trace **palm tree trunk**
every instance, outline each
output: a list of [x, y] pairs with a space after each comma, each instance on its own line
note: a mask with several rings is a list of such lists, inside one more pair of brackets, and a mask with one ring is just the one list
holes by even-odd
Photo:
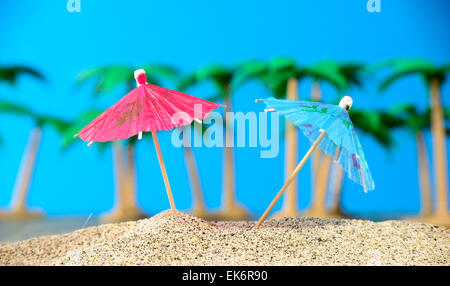
[[[298, 162], [298, 130], [292, 122], [285, 120], [285, 179], [287, 180], [295, 169]], [[287, 217], [292, 217], [297, 216], [298, 212], [298, 180], [299, 179], [295, 178], [287, 189], [285, 195], [283, 207], [278, 216]], [[298, 100], [298, 80], [295, 78], [290, 78], [287, 84], [287, 100]]]
[[433, 139], [433, 151], [436, 187], [437, 191], [437, 205], [436, 214], [443, 217], [448, 215], [448, 182], [447, 159], [445, 129], [445, 123], [444, 119], [440, 93], [440, 82], [436, 79], [431, 81], [430, 88], [431, 107], [432, 111], [431, 120]]
[[341, 215], [342, 213], [342, 192], [344, 175], [344, 171], [341, 167], [336, 164], [334, 175], [333, 196], [333, 203], [331, 212], [335, 215]]
[[42, 131], [41, 127], [37, 126], [32, 130], [30, 134], [28, 143], [22, 159], [19, 173], [17, 177], [15, 186], [14, 191], [14, 196], [12, 202], [12, 211], [14, 216], [23, 217], [28, 213], [26, 203], [31, 184], [37, 156], [40, 145], [42, 135]]
[[116, 204], [115, 208], [117, 212], [121, 213], [125, 212], [125, 205], [124, 203], [126, 199], [127, 186], [126, 179], [127, 178], [126, 171], [126, 163], [124, 159], [124, 149], [118, 142], [113, 145], [114, 169], [115, 174], [116, 190]]
[[[233, 149], [229, 147], [225, 147], [224, 152], [224, 180], [225, 198], [224, 196], [225, 209], [229, 209], [235, 202], [235, 188], [234, 165], [234, 158]], [[230, 96], [227, 96], [225, 100], [226, 112], [231, 112], [231, 103]], [[233, 138], [232, 134], [233, 130], [230, 130], [229, 126], [226, 126], [226, 130], [225, 134], [226, 138], [226, 142], [232, 138]]]
[[194, 203], [193, 212], [196, 216], [206, 216], [206, 208], [204, 200], [203, 195], [199, 174], [193, 151], [191, 147], [183, 147], [184, 155], [192, 190], [193, 192]]
[[137, 192], [136, 173], [135, 150], [135, 144], [129, 143], [127, 147], [127, 160], [128, 164], [127, 181], [127, 192], [123, 193], [123, 198], [126, 211], [132, 213], [140, 213], [137, 203]]
[[321, 217], [326, 216], [326, 197], [328, 184], [329, 174], [331, 168], [332, 158], [330, 155], [323, 154], [317, 150], [315, 152], [320, 153], [320, 157], [326, 157], [322, 159], [320, 164], [320, 168], [317, 173], [316, 180], [315, 192], [313, 198], [313, 203], [311, 211], [311, 215]]
[[431, 215], [432, 210], [431, 203], [431, 186], [429, 174], [428, 158], [423, 133], [420, 131], [416, 133], [416, 140], [418, 156], [419, 182], [422, 203], [421, 204], [421, 212], [422, 216], [427, 216]]
[[[223, 170], [224, 198], [224, 210], [222, 214], [222, 219], [245, 219], [248, 215], [247, 211], [237, 203], [236, 195], [235, 174], [234, 152], [234, 148], [224, 146], [224, 166]], [[226, 132], [225, 130], [226, 143], [233, 139], [233, 133], [234, 131], [230, 129], [228, 125], [225, 126]], [[225, 97], [224, 102], [226, 106], [226, 112], [231, 112], [231, 96], [230, 94]]]
[[124, 148], [119, 144], [113, 144], [113, 150], [116, 187], [116, 200], [115, 207], [112, 213], [105, 216], [105, 220], [109, 222], [117, 222], [130, 220], [134, 220], [145, 217], [145, 216], [140, 210], [137, 204], [136, 191], [136, 173], [135, 160], [134, 145], [128, 145], [126, 155]]

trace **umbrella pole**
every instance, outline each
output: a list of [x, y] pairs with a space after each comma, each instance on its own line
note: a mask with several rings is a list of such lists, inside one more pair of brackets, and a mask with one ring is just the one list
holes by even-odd
[[[367, 188], [365, 182], [364, 173], [363, 169], [362, 164], [358, 164], [360, 165], [360, 170], [363, 184], [364, 192], [367, 193]], [[360, 156], [356, 154], [356, 158], [359, 160], [360, 160]]]
[[281, 189], [271, 203], [254, 227], [258, 227], [266, 218], [276, 204], [283, 194], [284, 192], [294, 179], [297, 174], [301, 169], [311, 155], [313, 151], [317, 148], [319, 144], [327, 133], [323, 130], [320, 130], [321, 133], [300, 162], [295, 169]]
[[152, 136], [154, 141], [155, 147], [157, 154], [161, 170], [163, 176], [164, 182], [169, 200], [172, 211], [176, 211], [176, 210], [171, 190], [170, 185], [165, 167], [158, 140], [157, 135], [155, 131], [152, 131]]

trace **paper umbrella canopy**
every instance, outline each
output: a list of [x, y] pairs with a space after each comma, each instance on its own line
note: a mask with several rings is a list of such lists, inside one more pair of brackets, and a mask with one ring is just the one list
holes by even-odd
[[134, 75], [137, 82], [137, 87], [131, 91], [116, 103], [101, 114], [75, 135], [79, 137], [84, 141], [89, 142], [89, 146], [95, 141], [101, 142], [123, 140], [131, 137], [137, 135], [140, 140], [142, 137], [142, 132], [152, 132], [152, 136], [154, 141], [164, 181], [172, 210], [176, 210], [172, 195], [168, 178], [157, 138], [156, 131], [167, 130], [190, 124], [194, 120], [198, 121], [204, 119], [213, 110], [217, 109], [220, 105], [173, 90], [147, 83], [146, 75], [144, 70], [140, 69], [135, 71]]
[[332, 156], [337, 163], [345, 170], [349, 178], [355, 182], [363, 186], [365, 192], [374, 189], [375, 185], [371, 174], [362, 148], [353, 125], [349, 116], [348, 111], [351, 107], [353, 102], [350, 97], [346, 96], [341, 99], [339, 105], [326, 104], [317, 102], [286, 100], [281, 100], [270, 98], [263, 100], [267, 107], [266, 111], [273, 111], [278, 112], [303, 131], [304, 135], [313, 143], [311, 147], [290, 176], [257, 223], [256, 228], [263, 222], [277, 202], [316, 148], [320, 148], [326, 153]]
[[131, 91], [116, 103], [101, 114], [84, 128], [77, 134], [81, 139], [87, 142], [92, 142], [97, 141], [101, 142], [123, 140], [136, 135], [142, 132], [148, 132], [166, 130], [170, 130], [177, 127], [187, 125], [196, 119], [203, 120], [212, 110], [216, 109], [221, 105], [191, 96], [181, 92], [158, 86], [147, 83], [144, 70], [138, 70], [135, 74], [139, 86]]
[[272, 109], [278, 112], [302, 130], [303, 134], [313, 143], [320, 135], [320, 130], [324, 130], [327, 133], [318, 145], [324, 152], [332, 156], [335, 160], [346, 172], [350, 179], [364, 187], [365, 190], [373, 190], [375, 186], [368, 164], [354, 126], [350, 118], [347, 110], [351, 107], [352, 101], [350, 97], [346, 96], [341, 101], [340, 105], [335, 105], [316, 102], [285, 100], [279, 100], [272, 98], [264, 99], [267, 109]]

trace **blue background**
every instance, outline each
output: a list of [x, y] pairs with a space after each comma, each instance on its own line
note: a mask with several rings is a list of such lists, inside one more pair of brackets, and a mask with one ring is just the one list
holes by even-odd
[[[91, 97], [92, 85], [74, 89], [74, 78], [83, 69], [114, 63], [137, 65], [154, 62], [171, 64], [188, 73], [209, 63], [233, 64], [246, 59], [269, 59], [276, 56], [289, 56], [306, 65], [325, 59], [353, 60], [371, 63], [390, 58], [424, 57], [438, 64], [450, 61], [449, 21], [450, 1], [381, 0], [382, 13], [367, 13], [366, 0], [274, 1], [171, 1], [99, 1], [81, 0], [81, 13], [68, 13], [65, 1], [4, 1], [0, 2], [0, 64], [26, 64], [41, 70], [47, 78], [47, 84], [25, 77], [21, 78], [16, 87], [0, 84], [0, 97], [20, 102], [40, 112], [57, 115], [70, 119], [88, 107], [95, 106], [106, 109], [126, 92], [121, 91], [97, 100]], [[114, 201], [114, 185], [112, 151], [101, 153], [80, 143], [65, 152], [60, 151], [61, 139], [53, 129], [45, 129], [29, 199], [29, 206], [43, 208], [49, 215], [101, 213], [112, 209]], [[343, 203], [345, 210], [357, 215], [392, 214], [414, 214], [420, 208], [415, 141], [407, 130], [394, 132], [398, 145], [389, 153], [364, 133], [359, 135], [377, 186], [376, 190], [367, 194], [350, 180], [345, 181]], [[281, 144], [279, 157], [271, 159], [259, 159], [260, 148], [236, 148], [237, 199], [255, 213], [262, 213], [283, 182], [284, 151]], [[0, 115], [0, 133], [4, 139], [0, 152], [0, 207], [9, 205], [16, 175], [32, 124], [29, 119], [12, 116]], [[156, 213], [169, 207], [154, 147], [151, 142], [144, 140], [137, 145], [138, 197], [140, 206], [149, 213]], [[396, 84], [382, 96], [377, 93], [378, 77], [367, 80], [364, 90], [353, 90], [349, 93], [355, 100], [354, 106], [384, 108], [399, 102], [413, 102], [423, 109], [429, 105], [427, 91], [421, 79], [413, 77]], [[181, 149], [175, 149], [170, 143], [171, 131], [158, 135], [177, 206], [184, 211], [192, 207], [191, 193]], [[208, 208], [215, 209], [220, 207], [222, 195], [222, 149], [195, 149]], [[235, 92], [233, 103], [235, 111], [260, 111], [263, 107], [254, 103], [253, 99], [271, 95], [255, 81]], [[303, 210], [311, 203], [309, 163], [299, 176], [300, 206]], [[206, 85], [191, 91], [194, 96], [207, 97], [213, 92], [211, 86]], [[310, 82], [303, 81], [300, 88], [300, 98], [307, 99], [310, 94]], [[332, 100], [337, 96], [334, 90], [324, 85], [324, 100]], [[444, 104], [448, 106], [449, 83], [442, 90]], [[301, 136], [300, 155], [307, 150], [309, 143]], [[431, 141], [427, 132], [429, 152]]]

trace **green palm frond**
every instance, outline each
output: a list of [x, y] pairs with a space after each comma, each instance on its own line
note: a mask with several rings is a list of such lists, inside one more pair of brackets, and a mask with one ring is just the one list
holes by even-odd
[[436, 69], [430, 61], [418, 59], [406, 60], [402, 59], [400, 60], [392, 60], [386, 61], [379, 65], [379, 69], [383, 68], [388, 67], [392, 68], [392, 73], [385, 79], [380, 83], [379, 90], [383, 92], [384, 91], [397, 81], [405, 77], [413, 75], [420, 75], [427, 80], [434, 77], [439, 76]]
[[443, 82], [444, 81], [446, 81], [444, 80], [448, 78], [447, 77], [450, 72], [450, 64], [446, 64], [444, 65], [440, 68], [440, 72], [441, 72], [444, 78]]
[[443, 107], [443, 111], [445, 119], [448, 120], [450, 119], [450, 107]]
[[365, 71], [369, 74], [373, 74], [377, 73], [382, 70], [388, 68], [392, 67], [395, 64], [396, 60], [394, 59], [386, 59], [388, 60], [383, 60], [373, 63], [367, 65], [365, 69]]
[[4, 81], [12, 85], [14, 85], [17, 81], [19, 77], [23, 75], [27, 75], [42, 81], [45, 81], [45, 77], [38, 71], [32, 68], [25, 66], [0, 66], [0, 82]]
[[405, 126], [409, 128], [413, 133], [415, 133], [424, 129], [429, 129], [431, 122], [431, 109], [429, 108], [423, 112], [419, 112], [416, 106], [409, 104], [399, 104], [392, 107], [389, 111], [390, 114], [394, 114], [403, 120]]
[[0, 102], [0, 111], [1, 113], [5, 113], [22, 116], [28, 116], [32, 117], [35, 115], [33, 111], [27, 107], [23, 105], [8, 101], [3, 100], [1, 101]]
[[340, 72], [347, 82], [347, 87], [353, 86], [359, 88], [363, 87], [363, 78], [368, 75], [368, 72], [366, 67], [364, 64], [355, 62], [351, 62], [347, 63], [339, 64], [339, 68]]
[[63, 119], [54, 116], [42, 115], [36, 115], [34, 119], [37, 123], [38, 126], [49, 126], [55, 129], [58, 133], [62, 135], [70, 126], [69, 122]]
[[134, 79], [133, 70], [132, 68], [127, 66], [121, 65], [110, 65], [112, 66], [107, 66], [85, 70], [76, 76], [75, 85], [78, 86], [85, 83], [89, 81], [95, 82], [94, 95], [97, 95], [103, 93], [108, 93], [113, 91], [119, 87], [131, 87]]
[[197, 73], [197, 77], [199, 82], [205, 81], [207, 80], [211, 80], [215, 83], [217, 87], [223, 90], [226, 90], [231, 84], [231, 83], [233, 76], [234, 71], [221, 65], [215, 64], [216, 65], [211, 65], [199, 70]]
[[295, 60], [287, 57], [275, 57], [277, 58], [273, 58], [269, 63], [269, 66], [272, 72], [295, 72], [298, 68], [297, 69], [297, 64]]
[[300, 75], [300, 71], [295, 60], [289, 58], [283, 57], [278, 57], [280, 58], [275, 58], [270, 61], [269, 66], [268, 72], [263, 79], [263, 80], [272, 92], [276, 98], [285, 98], [287, 91], [287, 84], [290, 78], [298, 78]]
[[234, 68], [229, 68], [219, 64], [213, 64], [202, 68], [193, 73], [189, 74], [181, 79], [178, 85], [179, 89], [184, 91], [195, 85], [205, 82], [209, 81], [213, 83], [218, 90], [223, 99], [223, 97], [228, 96], [230, 87], [232, 86], [232, 82], [236, 69]]
[[172, 82], [172, 83], [176, 83], [178, 79], [180, 74], [178, 69], [170, 65], [160, 64], [148, 64], [141, 67], [142, 68], [146, 71], [147, 79], [148, 82], [155, 85], [162, 86], [164, 80], [168, 80]]
[[54, 128], [58, 133], [63, 134], [68, 127], [70, 126], [69, 122], [58, 117], [49, 115], [44, 115], [33, 111], [27, 107], [23, 105], [12, 102], [6, 101], [0, 101], [0, 113], [6, 113], [15, 115], [28, 117], [34, 120], [37, 126], [49, 126]]
[[264, 62], [260, 60], [248, 60], [250, 61], [241, 62], [237, 67], [237, 71], [233, 81], [234, 84], [233, 89], [237, 87], [241, 86], [250, 81], [257, 79], [262, 79], [267, 75], [269, 66]]
[[356, 128], [357, 128], [371, 136], [386, 149], [390, 149], [394, 146], [395, 142], [392, 136], [392, 130], [401, 126], [402, 126], [403, 122], [401, 119], [392, 114], [383, 111], [371, 110], [359, 110], [351, 109], [349, 113]]
[[222, 98], [229, 95], [230, 87], [233, 91], [246, 83], [254, 79], [259, 80], [274, 93], [274, 96], [280, 98], [285, 96], [287, 82], [289, 78], [297, 76], [298, 70], [294, 60], [284, 57], [273, 58], [269, 63], [258, 60], [251, 60], [242, 62], [233, 67], [228, 67], [217, 64], [210, 65], [184, 77], [178, 86], [180, 90], [185, 90], [194, 85], [207, 81], [212, 81], [218, 90], [218, 94]]
[[[442, 66], [435, 72], [434, 76], [441, 82], [441, 84], [445, 82], [447, 80], [448, 76], [450, 73], [450, 64], [446, 64]], [[428, 80], [430, 80], [429, 78]]]
[[184, 92], [193, 86], [199, 83], [195, 73], [191, 73], [180, 78], [177, 85], [177, 90]]
[[292, 59], [285, 57], [279, 57], [273, 59], [267, 63], [259, 60], [254, 60], [246, 62], [238, 66], [238, 70], [236, 76], [236, 85], [242, 85], [251, 80], [258, 80], [262, 82], [264, 86], [268, 88], [276, 98], [284, 98], [286, 94], [287, 83], [289, 79], [298, 76], [298, 70], [296, 62]]
[[[115, 91], [118, 88], [125, 88], [129, 90], [135, 87], [134, 80], [134, 68], [126, 65], [110, 65], [86, 70], [77, 75], [75, 82], [75, 86], [81, 85], [89, 81], [95, 82], [94, 95], [105, 94]], [[147, 81], [152, 84], [161, 85], [164, 80], [168, 80], [174, 82], [177, 80], [179, 73], [177, 69], [169, 65], [159, 64], [147, 64], [140, 67], [146, 71]]]
[[268, 63], [258, 60], [249, 61], [238, 67], [238, 72], [236, 76], [236, 82], [243, 83], [253, 79], [260, 80], [273, 94], [277, 98], [284, 98], [286, 94], [287, 83], [290, 78], [300, 78], [310, 77], [316, 80], [328, 82], [340, 91], [345, 91], [350, 85], [359, 87], [362, 86], [362, 77], [364, 76], [365, 66], [360, 63], [352, 62], [342, 63], [330, 60], [320, 62], [310, 67], [299, 67], [293, 59], [283, 57], [273, 59]]
[[336, 62], [330, 61], [323, 61], [309, 67], [302, 68], [300, 73], [300, 77], [312, 77], [314, 80], [327, 82], [334, 86], [338, 90], [342, 91], [348, 88], [347, 81], [341, 72], [340, 67]]
[[275, 98], [285, 98], [287, 93], [287, 86], [288, 80], [293, 77], [292, 76], [290, 72], [287, 71], [276, 74], [270, 74], [266, 77], [265, 81], [269, 88], [272, 92]]

